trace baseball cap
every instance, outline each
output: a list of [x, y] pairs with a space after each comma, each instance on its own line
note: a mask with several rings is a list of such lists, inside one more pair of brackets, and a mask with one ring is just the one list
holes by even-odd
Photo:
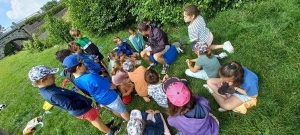
[[80, 63], [83, 63], [84, 62], [82, 58], [76, 54], [72, 54], [74, 55], [70, 55], [65, 58], [63, 62], [63, 66], [68, 69], [77, 65]]
[[232, 87], [231, 87], [227, 84], [229, 83], [223, 82], [221, 87], [218, 89], [218, 93], [223, 95], [232, 94], [236, 92], [236, 90]]
[[132, 110], [130, 114], [130, 120], [128, 121], [127, 128], [128, 135], [142, 135], [143, 129], [142, 120], [142, 116], [140, 111], [138, 110]]
[[184, 83], [178, 78], [176, 77], [171, 77], [167, 79], [162, 83], [163, 90], [166, 92], [166, 95], [169, 100], [173, 105], [178, 106], [180, 107], [185, 105], [185, 104], [189, 102], [191, 95], [191, 93]]
[[28, 76], [31, 81], [35, 81], [39, 80], [49, 74], [54, 74], [58, 72], [59, 70], [59, 68], [51, 68], [47, 66], [43, 65], [39, 65], [37, 66], [36, 66], [32, 68], [31, 69], [28, 74]]
[[208, 47], [207, 43], [203, 42], [199, 42], [195, 41], [191, 43], [190, 46], [192, 49], [192, 50], [196, 51], [200, 53], [206, 53], [208, 51]]
[[127, 72], [133, 68], [132, 61], [129, 59], [128, 59], [121, 65], [123, 66], [123, 70]]

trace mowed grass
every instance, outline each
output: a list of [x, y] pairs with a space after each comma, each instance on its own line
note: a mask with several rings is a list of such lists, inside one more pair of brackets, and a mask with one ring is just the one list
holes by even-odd
[[[213, 44], [220, 44], [229, 39], [235, 48], [235, 53], [230, 55], [225, 59], [219, 62], [224, 63], [234, 60], [238, 61], [256, 73], [259, 77], [259, 84], [260, 88], [257, 106], [250, 109], [246, 115], [238, 114], [230, 111], [221, 113], [217, 111], [219, 107], [213, 98], [202, 86], [205, 81], [184, 76], [184, 72], [187, 67], [184, 61], [188, 58], [197, 58], [186, 44], [182, 46], [185, 53], [179, 55], [176, 61], [170, 68], [168, 74], [171, 76], [177, 76], [183, 78], [187, 78], [189, 82], [189, 87], [194, 93], [210, 99], [211, 111], [220, 121], [220, 135], [242, 134], [263, 134], [268, 135], [279, 134], [291, 134], [296, 135], [300, 133], [300, 128], [299, 124], [300, 119], [299, 110], [300, 106], [299, 81], [300, 56], [298, 52], [300, 48], [299, 44], [300, 40], [300, 35], [299, 31], [300, 27], [300, 9], [300, 1], [296, 0], [285, 1], [277, 0], [268, 0], [260, 2], [249, 3], [240, 9], [218, 13], [216, 17], [206, 22], [214, 36]], [[29, 120], [44, 113], [42, 106], [44, 101], [39, 94], [37, 88], [34, 88], [27, 79], [27, 74], [31, 67], [41, 64], [62, 68], [60, 63], [56, 60], [54, 55], [56, 51], [65, 47], [65, 45], [58, 46], [60, 47], [48, 49], [40, 53], [31, 53], [24, 51], [12, 56], [0, 60], [0, 104], [8, 104], [7, 108], [0, 112], [0, 126], [15, 134], [20, 134]], [[55, 106], [51, 111], [53, 113], [45, 115], [44, 120], [44, 127], [38, 126], [36, 131], [32, 134], [39, 135], [78, 135], [95, 135], [100, 134], [89, 122], [77, 119]], [[93, 37], [92, 39], [96, 44], [104, 46], [102, 53], [106, 56], [109, 51], [116, 46], [112, 42], [112, 36], [128, 37], [127, 30], [120, 30], [120, 32], [112, 33], [102, 37]], [[186, 40], [187, 34], [187, 25], [177, 27], [164, 27], [168, 34], [170, 42]], [[153, 101], [149, 103], [145, 103], [141, 98], [136, 96], [127, 108], [144, 110], [147, 109], [158, 109], [165, 113], [164, 109], [160, 107]], [[100, 115], [106, 123], [114, 117], [117, 123], [123, 122], [120, 118], [116, 118], [113, 114], [104, 109], [101, 109]], [[122, 129], [119, 134], [126, 135], [126, 123], [122, 123]], [[162, 66], [159, 65], [154, 68], [157, 72], [161, 72]], [[60, 85], [63, 78], [58, 76], [56, 84]], [[68, 83], [68, 88], [72, 87], [72, 83]], [[171, 128], [173, 134], [177, 131], [173, 128]], [[221, 50], [214, 52], [219, 54]], [[146, 61], [142, 64], [147, 66]]]

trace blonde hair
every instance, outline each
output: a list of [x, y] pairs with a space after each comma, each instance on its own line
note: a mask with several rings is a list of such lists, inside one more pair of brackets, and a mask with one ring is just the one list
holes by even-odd
[[122, 64], [120, 60], [116, 60], [113, 66], [111, 74], [112, 76], [115, 75], [116, 75], [117, 71], [119, 71], [124, 72], [122, 66]]
[[108, 61], [113, 60], [114, 57], [118, 55], [117, 54], [115, 50], [111, 51], [108, 55]]
[[80, 48], [80, 45], [77, 43], [73, 41], [71, 43], [70, 41], [67, 45], [69, 50], [74, 53], [77, 51], [78, 47]]
[[120, 37], [116, 36], [114, 37], [113, 38], [113, 42], [115, 43], [119, 43], [117, 42], [121, 40]]
[[77, 39], [77, 38], [81, 38], [82, 37], [81, 32], [77, 29], [73, 29], [69, 31], [70, 35], [74, 38]]

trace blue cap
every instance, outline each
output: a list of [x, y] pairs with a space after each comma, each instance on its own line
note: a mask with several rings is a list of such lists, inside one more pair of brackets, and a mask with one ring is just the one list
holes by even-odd
[[64, 68], [68, 69], [77, 65], [80, 63], [83, 63], [83, 59], [79, 56], [76, 54], [72, 54], [74, 55], [70, 55], [65, 58], [63, 62], [63, 64]]

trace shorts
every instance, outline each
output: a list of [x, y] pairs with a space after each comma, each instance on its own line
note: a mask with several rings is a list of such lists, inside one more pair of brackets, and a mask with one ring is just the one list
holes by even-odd
[[98, 116], [99, 110], [95, 109], [97, 108], [92, 107], [89, 111], [84, 114], [80, 116], [77, 116], [78, 119], [85, 119], [91, 122], [92, 121], [96, 120], [96, 119]]
[[100, 52], [97, 46], [93, 43], [92, 43], [85, 49], [84, 50], [85, 52], [91, 55], [97, 55], [99, 60], [103, 60], [104, 57]]
[[[169, 50], [170, 46], [171, 45], [165, 45], [165, 49], [161, 51], [162, 53], [163, 54], [164, 54]], [[145, 48], [146, 51], [151, 52], [152, 50], [150, 46], [146, 47], [148, 48]]]
[[132, 99], [131, 95], [126, 96], [122, 97], [122, 102], [126, 105], [128, 105], [130, 103]]
[[243, 94], [234, 93], [233, 96], [237, 97], [239, 99], [244, 103], [250, 100], [252, 100], [252, 98], [248, 96], [242, 95]]
[[186, 69], [185, 74], [188, 76], [200, 79], [206, 80], [210, 79], [209, 78], [207, 74], [204, 70], [199, 70], [195, 72], [195, 73], [190, 70], [191, 69]]
[[119, 113], [120, 114], [124, 114], [122, 113], [126, 112], [126, 108], [124, 104], [120, 98], [121, 97], [117, 96], [116, 100], [115, 100], [111, 103], [107, 105], [106, 106], [112, 110], [110, 111], [115, 111]]

